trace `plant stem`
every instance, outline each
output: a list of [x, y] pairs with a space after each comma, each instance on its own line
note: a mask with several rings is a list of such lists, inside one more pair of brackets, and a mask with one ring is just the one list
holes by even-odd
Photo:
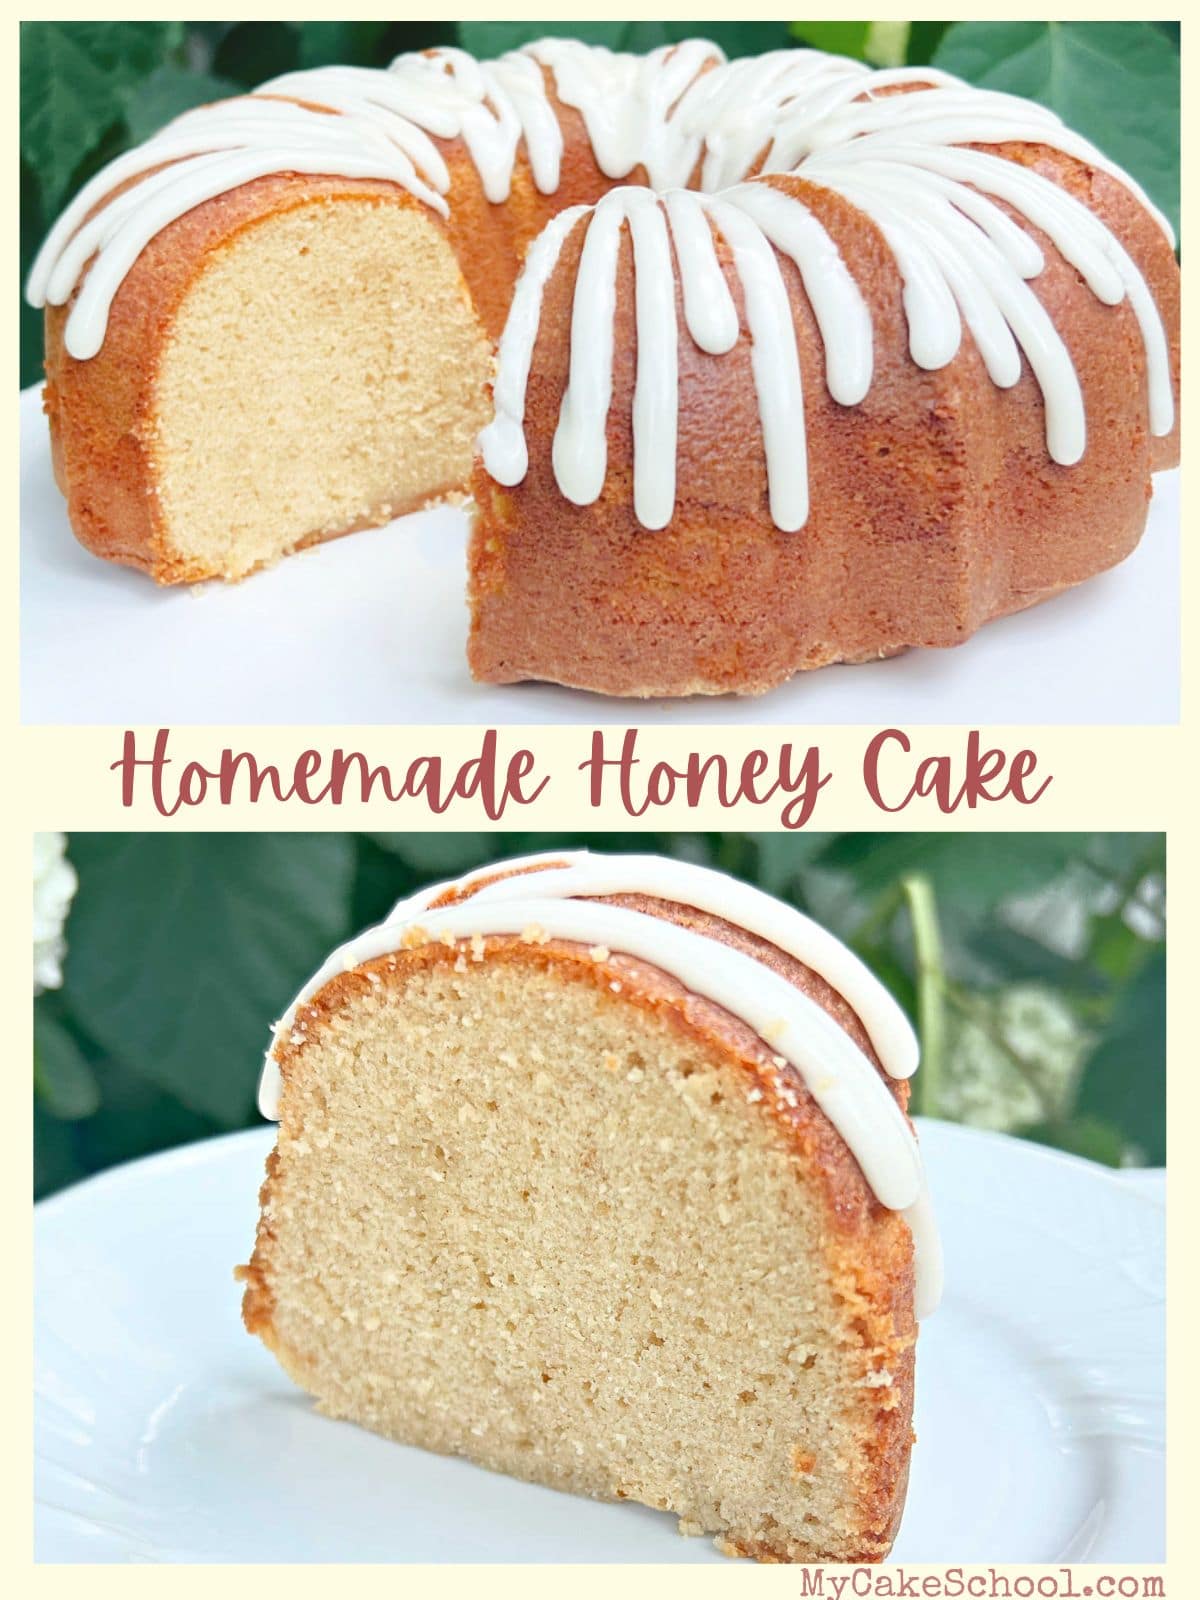
[[901, 889], [908, 907], [911, 922], [915, 954], [918, 1025], [921, 1043], [921, 1066], [915, 1082], [913, 1109], [923, 1115], [936, 1116], [946, 1046], [945, 977], [943, 950], [934, 889], [930, 880], [924, 874], [913, 874], [901, 879]]

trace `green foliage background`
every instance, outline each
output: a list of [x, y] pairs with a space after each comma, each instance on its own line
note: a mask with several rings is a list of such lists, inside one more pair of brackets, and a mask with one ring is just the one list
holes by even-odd
[[[1051, 107], [1139, 179], [1162, 209], [1178, 221], [1180, 133], [1179, 24], [1168, 22], [709, 22], [243, 22], [38, 22], [21, 23], [21, 272], [24, 277], [48, 226], [81, 183], [107, 161], [190, 107], [252, 87], [285, 71], [335, 62], [384, 66], [399, 52], [456, 42], [484, 58], [555, 30], [619, 48], [642, 50], [697, 33], [714, 39], [732, 57], [803, 43], [887, 65], [930, 63], [980, 84], [1028, 96]], [[36, 382], [41, 376], [41, 317], [21, 303], [21, 384]]]
[[894, 991], [920, 1026], [924, 1060], [916, 1085], [916, 1110], [1014, 1132], [1112, 1164], [1160, 1164], [1165, 1158], [1165, 843], [1162, 834], [912, 834], [503, 835], [377, 834], [74, 834], [68, 846], [80, 883], [66, 926], [65, 983], [35, 1000], [35, 1185], [42, 1195], [121, 1159], [256, 1122], [255, 1087], [271, 1024], [333, 945], [383, 916], [396, 899], [432, 879], [527, 851], [584, 846], [603, 851], [658, 851], [719, 866], [801, 906], [853, 945]]

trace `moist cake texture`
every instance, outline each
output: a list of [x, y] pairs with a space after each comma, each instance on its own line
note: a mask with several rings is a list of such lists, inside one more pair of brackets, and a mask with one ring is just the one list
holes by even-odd
[[[893, 1001], [818, 929], [809, 950], [864, 1005], [874, 1032], [826, 977], [756, 931], [675, 899], [679, 863], [569, 856], [436, 887], [331, 960], [280, 1024], [262, 1103], [280, 1122], [244, 1297], [244, 1318], [324, 1411], [399, 1440], [572, 1492], [670, 1510], [684, 1532], [711, 1534], [725, 1550], [769, 1560], [881, 1560], [895, 1534], [907, 1485], [917, 1313], [936, 1299], [937, 1249], [905, 1107], [907, 1081], [888, 1075], [876, 1048], [908, 1070], [914, 1050]], [[801, 1068], [746, 1020], [681, 980], [684, 969], [706, 987], [756, 974], [765, 1006], [787, 994], [778, 1028]], [[874, 1127], [853, 1153], [809, 1085], [841, 1102]], [[622, 932], [640, 954], [555, 934], [557, 920]], [[720, 893], [729, 880], [687, 868], [693, 899]], [[573, 890], [640, 881], [656, 891], [575, 895]], [[645, 958], [661, 939], [663, 967]], [[540, 923], [515, 927], [533, 906]]]

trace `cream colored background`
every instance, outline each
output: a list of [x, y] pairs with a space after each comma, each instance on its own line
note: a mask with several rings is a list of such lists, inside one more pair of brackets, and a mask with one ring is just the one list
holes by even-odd
[[[124, 729], [22, 728], [13, 788], [28, 788], [29, 813], [36, 827], [110, 829], [190, 828], [200, 830], [377, 827], [518, 831], [530, 828], [610, 828], [617, 831], [730, 827], [775, 831], [783, 798], [726, 810], [713, 801], [690, 809], [682, 799], [633, 819], [620, 807], [615, 782], [603, 810], [589, 808], [587, 778], [577, 769], [591, 751], [592, 728], [499, 729], [498, 754], [530, 748], [549, 783], [538, 802], [509, 810], [500, 824], [490, 824], [477, 802], [456, 801], [442, 818], [434, 817], [422, 801], [347, 801], [339, 807], [263, 800], [220, 806], [213, 799], [165, 820], [153, 810], [144, 773], [137, 778], [139, 801], [130, 809], [122, 808], [120, 776], [108, 769], [121, 755]], [[1038, 754], [1037, 773], [1054, 777], [1045, 795], [1032, 807], [1006, 800], [943, 817], [932, 800], [916, 800], [895, 816], [873, 805], [861, 779], [862, 756], [877, 726], [811, 729], [766, 725], [758, 729], [651, 729], [639, 734], [637, 751], [644, 768], [661, 759], [681, 767], [690, 751], [722, 752], [733, 766], [757, 746], [770, 753], [789, 740], [800, 753], [816, 743], [831, 781], [819, 792], [811, 828], [1155, 830], [1170, 827], [1173, 817], [1200, 817], [1200, 789], [1188, 794], [1195, 753], [1182, 730], [1154, 728], [983, 728], [983, 742], [1014, 753], [1025, 746]], [[422, 755], [439, 754], [447, 771], [477, 754], [484, 729], [458, 727], [177, 728], [167, 749], [176, 773], [190, 759], [215, 769], [223, 748], [253, 751], [260, 764], [277, 763], [286, 784], [296, 757], [307, 748], [361, 750], [373, 765], [386, 762], [398, 779], [409, 762]], [[920, 756], [949, 752], [961, 776], [968, 728], [908, 727], [912, 755], [888, 754], [883, 765], [888, 772], [916, 766]], [[625, 725], [605, 726], [607, 754], [618, 753]], [[138, 754], [150, 754], [156, 729], [137, 729]]]
[[[337, 829], [358, 826], [471, 830], [486, 825], [477, 810], [456, 807], [440, 820], [412, 804], [331, 807], [210, 804], [165, 821], [144, 805], [125, 812], [110, 763], [119, 757], [121, 729], [20, 728], [16, 719], [17, 638], [15, 540], [9, 541], [3, 602], [3, 818], [0, 881], [10, 911], [0, 924], [9, 1071], [14, 1075], [6, 1167], [9, 1313], [0, 1324], [10, 1390], [3, 1431], [0, 1560], [23, 1590], [116, 1592], [151, 1584], [157, 1593], [247, 1592], [262, 1580], [317, 1594], [330, 1582], [365, 1593], [422, 1592], [425, 1580], [441, 1594], [499, 1593], [607, 1595], [615, 1582], [631, 1592], [663, 1591], [684, 1580], [673, 1568], [344, 1569], [333, 1576], [312, 1568], [259, 1576], [258, 1570], [32, 1569], [30, 1565], [29, 1326], [25, 1296], [29, 1270], [28, 1198], [31, 1180], [27, 1077], [31, 1046], [28, 835], [37, 828]], [[1171, 1425], [1168, 1595], [1189, 1596], [1200, 1586], [1200, 1562], [1195, 1558], [1192, 1444], [1198, 1417], [1194, 1375], [1196, 1239], [1200, 1186], [1189, 1140], [1200, 1109], [1200, 1071], [1190, 1015], [1200, 953], [1196, 900], [1200, 798], [1194, 714], [1196, 655], [1189, 636], [1199, 617], [1196, 559], [1185, 552], [1184, 721], [1179, 728], [987, 729], [986, 743], [1034, 749], [1055, 782], [1032, 808], [1005, 802], [944, 818], [926, 801], [890, 817], [873, 807], [859, 779], [862, 751], [875, 728], [734, 730], [662, 729], [652, 732], [653, 755], [675, 761], [692, 748], [737, 755], [753, 745], [818, 744], [835, 777], [820, 796], [811, 826], [822, 828], [964, 828], [980, 832], [980, 850], [987, 850], [987, 829], [1167, 829], [1171, 888], [1169, 1117], [1172, 1134], [1170, 1339]], [[775, 828], [777, 806], [657, 810], [636, 823], [612, 800], [603, 812], [590, 811], [578, 762], [588, 754], [589, 729], [529, 729], [502, 732], [501, 748], [529, 744], [553, 782], [539, 804], [509, 813], [503, 826], [514, 828]], [[420, 753], [441, 753], [449, 765], [475, 753], [481, 729], [178, 729], [172, 737], [173, 756], [212, 764], [225, 744], [289, 766], [302, 748], [341, 745], [398, 765]], [[687, 1571], [688, 1592], [717, 1593], [729, 1583], [763, 1582], [790, 1596], [803, 1593], [797, 1571], [733, 1564]], [[1191, 204], [1197, 79], [1187, 26], [1184, 45], [1185, 232]], [[962, 752], [965, 729], [909, 728], [918, 753]], [[10, 24], [1, 65], [13, 124], [18, 106], [16, 27]], [[1055, 8], [1057, 17], [1122, 19], [1130, 10], [1097, 5]], [[10, 496], [17, 485], [15, 425], [4, 445]], [[1184, 533], [1193, 524], [1194, 486], [1184, 474]], [[923, 8], [923, 17], [957, 17], [969, 10], [960, 6]], [[3, 174], [17, 215], [16, 166], [10, 158]], [[657, 13], [703, 18], [705, 6], [695, 3]], [[302, 5], [259, 10], [262, 17], [306, 15]], [[448, 8], [447, 16], [496, 14], [468, 3]], [[9, 372], [16, 368], [16, 319], [8, 326]], [[1189, 301], [1185, 306], [1186, 360], [1194, 355]], [[160, 17], [164, 11], [129, 8], [116, 15]], [[884, 4], [876, 15], [908, 16], [909, 9]], [[1037, 16], [1031, 8], [1003, 9], [1005, 18]], [[25, 17], [62, 15], [53, 9], [26, 7]], [[761, 8], [760, 15], [794, 15], [794, 7]], [[825, 4], [818, 15], [836, 18], [846, 9]], [[531, 13], [561, 19], [558, 6]]]

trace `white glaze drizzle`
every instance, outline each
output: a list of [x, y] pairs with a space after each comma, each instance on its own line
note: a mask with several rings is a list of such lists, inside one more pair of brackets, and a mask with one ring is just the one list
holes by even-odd
[[612, 180], [626, 179], [637, 166], [645, 169], [651, 187], [657, 190], [686, 186], [702, 154], [705, 136], [699, 122], [686, 114], [687, 96], [707, 75], [705, 67], [729, 70], [720, 48], [704, 40], [691, 40], [660, 48], [641, 58], [551, 37], [528, 46], [529, 53], [552, 73], [559, 100], [581, 113], [599, 170]]
[[[582, 117], [599, 167], [614, 180], [644, 168], [653, 189], [724, 191], [712, 205], [667, 192], [664, 217], [648, 197], [605, 198], [593, 212], [576, 295], [595, 288], [607, 309], [615, 305], [616, 230], [633, 234], [639, 357], [634, 407], [635, 514], [648, 528], [664, 527], [673, 514], [678, 385], [672, 391], [675, 273], [681, 281], [686, 329], [703, 351], [723, 355], [739, 342], [738, 314], [713, 245], [710, 223], [723, 216], [743, 292], [767, 463], [770, 512], [781, 529], [799, 528], [807, 516], [807, 466], [795, 460], [802, 381], [792, 335], [779, 338], [786, 288], [762, 244], [796, 261], [821, 332], [827, 389], [837, 404], [856, 405], [869, 390], [873, 358], [869, 315], [837, 247], [801, 199], [744, 179], [752, 172], [792, 172], [834, 191], [873, 219], [893, 252], [902, 280], [911, 356], [932, 371], [955, 359], [965, 324], [997, 386], [1016, 382], [1024, 355], [1044, 395], [1048, 454], [1062, 466], [1078, 460], [1087, 445], [1083, 401], [1070, 353], [1027, 283], [1042, 270], [1042, 252], [1001, 203], [1047, 235], [1106, 305], [1128, 300], [1145, 345], [1151, 432], [1164, 436], [1175, 424], [1169, 356], [1161, 319], [1140, 271], [1104, 224], [1083, 205], [1037, 172], [965, 145], [1024, 142], [1051, 146], [1115, 176], [1171, 232], [1137, 184], [1043, 107], [923, 68], [875, 72], [841, 57], [797, 49], [730, 63], [707, 41], [691, 40], [638, 57], [550, 38], [488, 64], [452, 48], [399, 57], [388, 71], [332, 66], [284, 75], [249, 95], [187, 113], [90, 180], [52, 229], [29, 277], [32, 304], [64, 304], [87, 273], [64, 332], [68, 353], [85, 360], [101, 348], [113, 297], [134, 261], [157, 232], [204, 200], [272, 172], [294, 172], [384, 179], [445, 216], [451, 176], [436, 141], [462, 137], [490, 201], [506, 201], [521, 150], [542, 193], [558, 189], [564, 140], [546, 85]], [[566, 498], [589, 505], [604, 488], [613, 322], [584, 302], [572, 344], [571, 379], [554, 442], [555, 475]], [[528, 467], [523, 431], [524, 395], [546, 279], [569, 226], [550, 227], [545, 250], [527, 258], [534, 281], [501, 351], [496, 423], [481, 440], [485, 463], [502, 484], [518, 483]]]
[[769, 509], [776, 526], [788, 532], [801, 528], [807, 520], [809, 505], [802, 380], [790, 302], [776, 254], [766, 236], [740, 208], [738, 190], [707, 202], [708, 213], [732, 252], [734, 269], [740, 279], [767, 470]]
[[754, 222], [777, 251], [791, 259], [798, 269], [823, 340], [826, 361], [825, 380], [830, 396], [841, 405], [853, 406], [867, 395], [873, 371], [873, 340], [869, 310], [852, 275], [826, 231], [802, 205], [769, 184], [745, 184], [736, 191], [737, 206]]
[[[1169, 354], [1160, 316], [1141, 274], [1109, 229], [1075, 198], [1032, 169], [961, 145], [1012, 141], [1048, 144], [1119, 178], [1171, 236], [1169, 225], [1134, 182], [1043, 108], [1008, 95], [974, 89], [928, 68], [874, 74], [843, 60], [801, 50], [733, 63], [695, 77], [669, 119], [664, 148], [683, 153], [672, 168], [658, 150], [653, 180], [687, 182], [701, 148], [703, 189], [718, 189], [760, 164], [764, 173], [791, 172], [839, 193], [878, 225], [900, 271], [912, 359], [925, 370], [941, 370], [957, 356], [967, 326], [993, 383], [1004, 389], [1019, 381], [1023, 355], [1043, 395], [1047, 452], [1058, 465], [1074, 465], [1086, 451], [1083, 393], [1068, 349], [1027, 280], [1042, 272], [1045, 260], [1036, 242], [996, 201], [1043, 231], [1106, 305], [1129, 299], [1145, 349], [1151, 432], [1162, 437], [1175, 425]], [[870, 314], [837, 247], [801, 199], [752, 180], [708, 202], [675, 192], [664, 196], [688, 332], [703, 351], [723, 355], [737, 343], [736, 310], [714, 249], [708, 219], [726, 235], [745, 297], [772, 518], [786, 532], [802, 526], [808, 514], [800, 376], [791, 329], [782, 327], [785, 284], [744, 222], [724, 207], [732, 201], [800, 271], [825, 347], [825, 384], [836, 403], [853, 406], [869, 391], [873, 360]], [[561, 417], [552, 460], [559, 489], [574, 504], [594, 503], [603, 487], [613, 352], [610, 319], [616, 296], [606, 271], [617, 255], [609, 233], [617, 206], [607, 195], [605, 241], [577, 278], [570, 370], [585, 376], [594, 402]], [[620, 100], [620, 84], [596, 76], [588, 99], [585, 72], [572, 85], [573, 99], [616, 174], [627, 154], [611, 126], [610, 102]], [[640, 425], [634, 406], [634, 471], [651, 455], [642, 480], [656, 474], [654, 522], [635, 512], [646, 527], [658, 527], [674, 473], [657, 434]], [[658, 336], [654, 317], [670, 304], [674, 283], [645, 290], [636, 281], [637, 340]], [[521, 481], [513, 463], [526, 449], [498, 452], [487, 432], [480, 441], [485, 467], [503, 485]], [[500, 374], [514, 357], [527, 374], [538, 329], [534, 321], [501, 353]], [[921, 92], [879, 97], [879, 89], [908, 85]]]
[[736, 345], [740, 332], [738, 313], [717, 255], [715, 241], [704, 209], [689, 191], [674, 190], [663, 197], [676, 247], [676, 256], [686, 324], [690, 335], [702, 350], [711, 354], [725, 354]]
[[302, 1042], [306, 1026], [302, 1009], [331, 979], [365, 962], [396, 952], [416, 928], [430, 939], [517, 934], [536, 927], [539, 935], [612, 950], [650, 963], [737, 1017], [769, 1042], [769, 1049], [794, 1067], [853, 1155], [881, 1204], [903, 1213], [912, 1228], [916, 1253], [918, 1316], [930, 1313], [940, 1295], [941, 1255], [919, 1151], [908, 1125], [874, 1065], [823, 1008], [755, 958], [664, 919], [590, 898], [638, 893], [713, 913], [777, 946], [825, 978], [860, 1018], [887, 1073], [906, 1078], [917, 1065], [917, 1042], [899, 1005], [852, 952], [811, 920], [761, 892], [713, 870], [650, 856], [595, 856], [571, 852], [519, 859], [499, 864], [514, 875], [483, 884], [466, 899], [431, 909], [449, 891], [466, 889], [482, 875], [433, 886], [399, 903], [385, 921], [335, 951], [278, 1022], [260, 1083], [259, 1104], [264, 1117], [278, 1118], [282, 1082], [274, 1051], [281, 1042]]
[[[617, 262], [622, 223], [627, 215], [627, 202], [643, 193], [639, 190], [613, 190], [594, 207], [578, 266], [572, 312], [569, 374], [552, 447], [556, 480], [566, 498], [581, 506], [599, 499], [607, 468], [607, 419], [611, 399]], [[648, 441], [635, 439], [635, 454], [648, 454]]]
[[480, 444], [487, 454], [494, 474], [501, 483], [514, 484], [522, 480], [529, 464], [523, 426], [528, 378], [539, 321], [544, 288], [558, 260], [564, 240], [577, 222], [589, 212], [587, 206], [570, 207], [551, 220], [530, 246], [515, 292], [499, 347], [494, 395], [494, 418], [481, 435]]
[[[1005, 389], [1019, 381], [1023, 355], [1043, 396], [1047, 453], [1057, 465], [1072, 466], [1086, 453], [1087, 432], [1083, 393], [1070, 352], [1028, 281], [1044, 269], [1044, 257], [1036, 242], [995, 202], [1001, 201], [1043, 231], [1104, 304], [1128, 302], [1143, 338], [1151, 433], [1164, 437], [1175, 425], [1170, 356], [1161, 316], [1140, 271], [1111, 231], [1080, 202], [1038, 173], [983, 151], [921, 147], [871, 157], [866, 136], [850, 146], [828, 149], [804, 163], [796, 176], [841, 195], [877, 225], [897, 264], [913, 362], [925, 370], [940, 370], [957, 357], [965, 324], [995, 385]], [[710, 224], [726, 239], [742, 289], [761, 424], [772, 520], [784, 532], [802, 528], [808, 514], [801, 376], [787, 291], [775, 255], [788, 256], [798, 267], [824, 344], [826, 389], [838, 404], [856, 405], [870, 389], [874, 336], [864, 299], [833, 240], [801, 198], [757, 178], [713, 197], [680, 191], [661, 197], [671, 230], [686, 329], [702, 351], [719, 355], [732, 349], [736, 309], [714, 248]], [[557, 484], [567, 499], [586, 506], [601, 495], [611, 375], [615, 281], [603, 280], [603, 299], [592, 301], [598, 275], [584, 277], [580, 263], [570, 369], [585, 372], [604, 405], [570, 417], [573, 451], [552, 457]], [[661, 474], [657, 515], [675, 464], [661, 460], [662, 443], [641, 429], [634, 411], [634, 475], [644, 454], [654, 457], [647, 471]], [[675, 276], [649, 293], [635, 281], [637, 337], [660, 336], [641, 308], [651, 304], [659, 316], [673, 301]], [[506, 486], [521, 482], [512, 449], [502, 458], [485, 433], [480, 442], [486, 470]], [[510, 359], [529, 372], [538, 329], [532, 320], [500, 355], [501, 380]], [[619, 189], [603, 200], [610, 222], [618, 210]], [[617, 245], [609, 239], [602, 265], [615, 267]]]
[[634, 437], [641, 442], [641, 451], [634, 454], [634, 511], [640, 523], [651, 530], [665, 528], [673, 516], [678, 422], [678, 336], [675, 312], [674, 277], [668, 229], [657, 199], [648, 191], [627, 190], [642, 195], [640, 202], [626, 208], [633, 249], [638, 336], [632, 417]]

